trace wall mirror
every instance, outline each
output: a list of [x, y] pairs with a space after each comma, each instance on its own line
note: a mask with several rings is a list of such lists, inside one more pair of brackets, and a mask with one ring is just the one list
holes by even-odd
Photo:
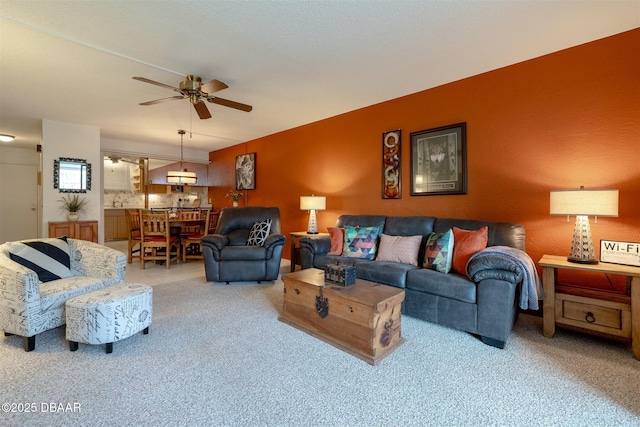
[[54, 160], [54, 188], [59, 190], [62, 193], [85, 193], [91, 189], [91, 165], [84, 159], [66, 158], [62, 157], [58, 160]]

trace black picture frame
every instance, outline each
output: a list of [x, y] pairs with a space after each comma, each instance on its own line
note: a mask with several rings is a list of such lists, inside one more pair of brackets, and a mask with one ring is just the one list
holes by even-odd
[[[91, 185], [92, 175], [91, 164], [85, 159], [72, 158], [64, 157], [60, 157], [58, 161], [54, 159], [54, 170], [53, 185], [54, 189], [58, 189], [60, 193], [85, 193], [91, 190]], [[76, 177], [71, 184], [60, 178], [62, 174], [61, 169], [66, 170], [72, 169], [74, 173], [71, 174]]]
[[434, 195], [452, 195], [467, 194], [466, 126], [466, 122], [410, 133], [411, 144], [411, 196]]
[[256, 152], [236, 156], [235, 171], [235, 178], [236, 182], [235, 186], [236, 190], [254, 190], [256, 187]]

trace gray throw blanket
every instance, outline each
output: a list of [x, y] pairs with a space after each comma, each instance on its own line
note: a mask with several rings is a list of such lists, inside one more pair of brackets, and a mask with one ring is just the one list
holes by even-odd
[[519, 303], [521, 309], [538, 310], [538, 298], [542, 299], [542, 286], [534, 263], [525, 251], [506, 246], [491, 246], [473, 255], [467, 263], [467, 275], [476, 282], [489, 278], [511, 281], [516, 284], [522, 281]]

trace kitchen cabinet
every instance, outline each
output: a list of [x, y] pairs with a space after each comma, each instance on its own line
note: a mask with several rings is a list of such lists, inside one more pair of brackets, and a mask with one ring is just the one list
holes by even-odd
[[148, 194], [170, 194], [171, 192], [171, 187], [173, 187], [169, 185], [157, 184], [148, 184], [147, 186], [147, 190]]
[[89, 241], [98, 243], [98, 221], [87, 220], [89, 221], [57, 221], [48, 223], [49, 231], [49, 237], [61, 237], [66, 235], [69, 238]]
[[119, 240], [128, 239], [128, 230], [126, 220], [126, 210], [122, 209], [105, 209], [104, 217], [105, 225], [105, 240]]

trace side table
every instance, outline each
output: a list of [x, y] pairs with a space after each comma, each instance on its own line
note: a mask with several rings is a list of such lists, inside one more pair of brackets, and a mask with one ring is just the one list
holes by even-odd
[[290, 272], [294, 272], [296, 264], [300, 265], [300, 252], [299, 247], [296, 247], [296, 239], [298, 238], [307, 237], [328, 236], [328, 233], [324, 233], [310, 234], [305, 231], [298, 231], [289, 233], [291, 240], [291, 265]]
[[[544, 293], [543, 306], [543, 333], [545, 337], [551, 338], [555, 333], [555, 325], [568, 325], [609, 335], [631, 339], [634, 357], [640, 361], [640, 267], [629, 266], [605, 263], [591, 264], [582, 264], [569, 262], [566, 257], [550, 255], [544, 255], [539, 262], [542, 269], [542, 276]], [[597, 273], [606, 273], [627, 276], [627, 294], [622, 294], [562, 285], [557, 284], [557, 269], [567, 269]]]

